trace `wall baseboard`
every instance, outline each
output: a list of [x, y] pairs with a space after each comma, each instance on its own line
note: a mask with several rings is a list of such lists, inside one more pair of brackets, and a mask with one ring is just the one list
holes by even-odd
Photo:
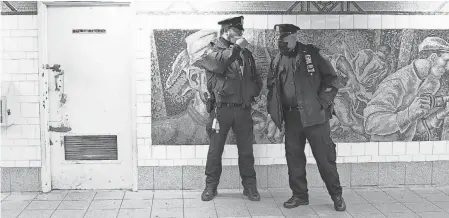
[[[412, 185], [449, 185], [449, 161], [436, 161], [434, 162], [400, 162], [378, 163], [354, 163], [338, 164], [338, 168], [341, 185], [345, 187], [372, 186], [389, 186]], [[204, 188], [205, 183], [204, 166], [163, 166], [159, 167], [138, 167], [138, 190], [182, 190], [200, 190]], [[256, 171], [258, 184], [258, 188], [262, 189], [271, 188], [288, 188], [288, 180], [287, 165], [269, 165], [265, 166], [256, 166]], [[223, 170], [219, 185], [219, 189], [235, 189], [242, 188], [238, 166], [223, 166]], [[321, 179], [316, 164], [307, 164], [307, 177], [309, 187], [325, 187]]]

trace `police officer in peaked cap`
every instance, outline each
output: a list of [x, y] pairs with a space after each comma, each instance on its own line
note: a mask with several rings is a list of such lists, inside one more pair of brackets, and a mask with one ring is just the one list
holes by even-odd
[[253, 142], [254, 137], [253, 130], [253, 120], [251, 114], [251, 105], [259, 95], [263, 85], [260, 75], [256, 70], [255, 62], [252, 53], [247, 49], [248, 43], [242, 36], [243, 32], [243, 16], [230, 18], [217, 23], [221, 26], [220, 37], [212, 41], [201, 59], [194, 64], [206, 70], [206, 74], [208, 83], [208, 90], [212, 97], [208, 102], [212, 102], [210, 109], [210, 121], [206, 128], [210, 138], [210, 144], [208, 153], [205, 173], [206, 175], [206, 186], [201, 197], [203, 201], [211, 201], [217, 194], [217, 189], [222, 171], [222, 155], [228, 132], [231, 128], [235, 134], [238, 151], [238, 163], [244, 189], [243, 194], [253, 201], [260, 201], [260, 195], [257, 190], [256, 173], [254, 167]]
[[347, 208], [342, 196], [342, 189], [336, 164], [336, 146], [330, 136], [330, 127], [329, 120], [332, 115], [333, 101], [339, 88], [337, 75], [330, 63], [320, 54], [319, 49], [310, 44], [306, 45], [299, 42], [297, 33], [300, 28], [291, 24], [277, 24], [275, 29], [278, 40], [279, 52], [272, 61], [267, 79], [268, 94], [267, 98], [268, 110], [271, 119], [276, 125], [269, 125], [281, 131], [285, 125], [285, 145], [290, 187], [293, 193], [292, 197], [284, 203], [284, 208], [292, 208], [309, 204], [309, 200], [306, 175], [306, 156], [304, 152], [307, 138], [309, 143], [321, 176], [334, 203], [335, 210], [343, 211]]

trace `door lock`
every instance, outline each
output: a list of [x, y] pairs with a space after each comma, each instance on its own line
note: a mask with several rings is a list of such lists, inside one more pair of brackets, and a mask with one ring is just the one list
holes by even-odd
[[51, 69], [53, 71], [57, 72], [61, 72], [60, 67], [60, 65], [58, 64], [54, 64], [54, 65], [50, 67], [49, 63], [48, 65], [47, 63], [45, 66], [46, 69]]

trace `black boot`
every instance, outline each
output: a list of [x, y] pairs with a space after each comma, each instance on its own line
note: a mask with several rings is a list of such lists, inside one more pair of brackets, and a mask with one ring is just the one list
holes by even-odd
[[206, 187], [203, 192], [201, 196], [202, 201], [209, 201], [213, 199], [218, 193], [217, 194], [217, 189], [215, 188], [210, 188]]
[[332, 199], [334, 202], [334, 209], [337, 211], [345, 211], [346, 209], [346, 205], [344, 200], [343, 197], [339, 196], [337, 197], [332, 198]]
[[250, 201], [260, 201], [260, 195], [258, 191], [257, 192], [257, 188], [250, 187], [248, 188], [244, 188], [243, 193], [244, 196], [247, 196]]
[[297, 207], [301, 205], [307, 205], [309, 204], [309, 200], [307, 199], [303, 199], [296, 196], [293, 196], [283, 204], [284, 207], [289, 209]]

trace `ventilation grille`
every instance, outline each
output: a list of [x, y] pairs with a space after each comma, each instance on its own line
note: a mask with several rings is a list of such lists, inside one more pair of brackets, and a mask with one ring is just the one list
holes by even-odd
[[86, 136], [64, 136], [65, 160], [118, 160], [117, 139], [117, 135], [88, 135]]

